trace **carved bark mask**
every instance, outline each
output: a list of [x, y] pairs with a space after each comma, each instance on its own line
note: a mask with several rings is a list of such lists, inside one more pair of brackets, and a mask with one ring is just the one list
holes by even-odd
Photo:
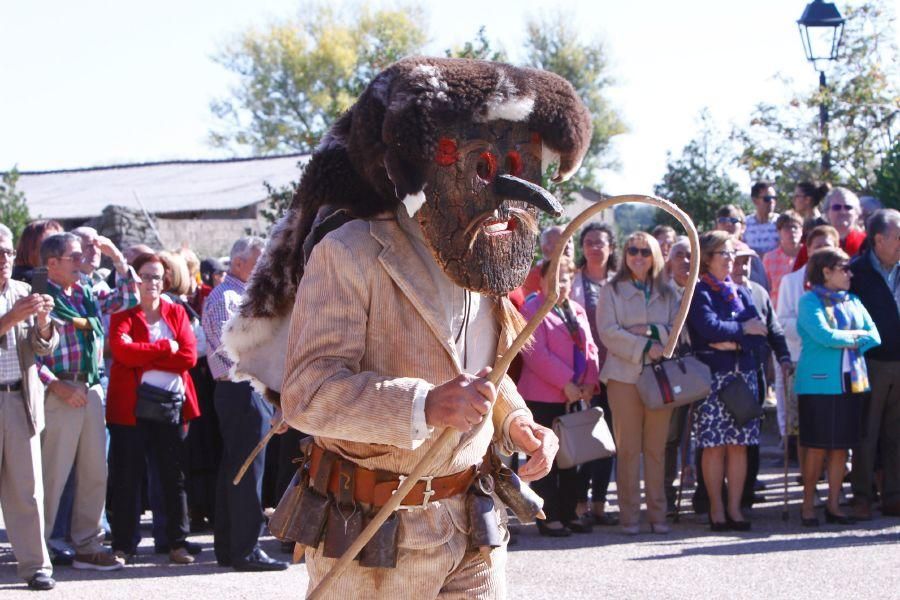
[[539, 136], [529, 131], [526, 124], [506, 121], [492, 121], [480, 124], [469, 122], [440, 129], [436, 153], [427, 169], [424, 196], [405, 198], [406, 208], [419, 222], [436, 260], [450, 279], [466, 289], [492, 296], [504, 295], [519, 286], [527, 274], [535, 251], [538, 208], [558, 216], [562, 208], [552, 195], [538, 185], [541, 175], [541, 141]]

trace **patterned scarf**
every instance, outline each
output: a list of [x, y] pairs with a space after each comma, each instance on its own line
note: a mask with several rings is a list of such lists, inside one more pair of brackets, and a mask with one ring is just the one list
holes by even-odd
[[738, 293], [738, 287], [733, 283], [732, 279], [728, 275], [723, 282], [708, 272], [701, 275], [701, 280], [705, 283], [724, 300], [731, 310], [733, 315], [738, 315], [744, 311], [745, 307]]
[[102, 345], [104, 337], [103, 325], [97, 310], [97, 306], [94, 300], [91, 287], [85, 282], [80, 282], [84, 289], [84, 300], [83, 304], [86, 315], [79, 313], [59, 287], [55, 285], [48, 286], [48, 292], [54, 299], [54, 305], [53, 314], [63, 320], [73, 324], [81, 352], [80, 372], [87, 374], [87, 383], [92, 386], [99, 383], [98, 345]]
[[576, 384], [581, 382], [586, 373], [586, 340], [582, 335], [580, 326], [568, 300], [565, 300], [561, 306], [557, 305], [553, 307], [553, 311], [563, 320], [573, 341], [573, 370], [574, 372], [572, 380]]
[[[812, 286], [812, 291], [816, 294], [822, 303], [829, 323], [833, 328], [843, 330], [854, 330], [863, 329], [864, 323], [851, 308], [850, 297], [848, 291], [838, 290], [832, 290], [820, 285]], [[850, 390], [843, 391], [857, 394], [869, 390], [869, 382], [865, 362], [862, 355], [857, 348], [846, 348], [842, 350], [847, 356], [850, 369]]]

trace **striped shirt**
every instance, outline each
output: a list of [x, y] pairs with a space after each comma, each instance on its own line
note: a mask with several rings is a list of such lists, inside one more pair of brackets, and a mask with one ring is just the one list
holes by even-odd
[[745, 230], [742, 239], [746, 243], [760, 256], [773, 250], [779, 245], [779, 237], [775, 223], [780, 214], [774, 213], [769, 213], [768, 222], [763, 223], [759, 223], [755, 214], [751, 215], [746, 219]]
[[228, 377], [233, 364], [225, 355], [221, 348], [221, 338], [222, 330], [229, 319], [238, 313], [241, 305], [246, 284], [229, 273], [225, 277], [222, 282], [211, 291], [204, 305], [202, 315], [202, 326], [207, 342], [207, 355], [208, 363], [212, 376], [216, 379], [224, 379]]
[[778, 296], [781, 278], [793, 271], [793, 266], [797, 256], [788, 256], [779, 245], [773, 250], [765, 254], [763, 258], [763, 265], [770, 282], [770, 295], [773, 305], [777, 306]]
[[[94, 303], [98, 314], [107, 315], [134, 307], [139, 303], [138, 279], [133, 269], [129, 266], [125, 276], [117, 275], [115, 289], [111, 291], [87, 287], [85, 279], [73, 285], [68, 299], [73, 308], [80, 314], [85, 317], [89, 314], [85, 308], [88, 302]], [[36, 357], [40, 376], [45, 385], [57, 380], [57, 375], [63, 373], [77, 373], [81, 371], [82, 348], [79, 343], [74, 323], [61, 320], [56, 324], [59, 335], [59, 345], [50, 355]], [[93, 343], [98, 345], [97, 359], [102, 368], [102, 354], [103, 338], [95, 336]], [[47, 284], [59, 289], [52, 281]]]
[[[0, 336], [0, 383], [12, 383], [21, 380], [22, 376], [16, 343], [16, 330], [14, 325], [6, 334]], [[12, 308], [15, 303], [12, 290], [8, 284], [0, 295], [0, 316], [7, 314]]]

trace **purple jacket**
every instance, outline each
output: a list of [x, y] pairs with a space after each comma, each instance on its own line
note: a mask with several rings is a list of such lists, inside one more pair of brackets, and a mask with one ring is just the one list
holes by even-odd
[[[523, 368], [518, 383], [518, 389], [524, 400], [552, 403], [563, 403], [567, 400], [563, 391], [567, 382], [572, 381], [574, 374], [574, 343], [564, 321], [554, 312], [550, 312], [536, 329], [530, 345], [522, 350]], [[593, 340], [587, 315], [583, 307], [570, 299], [570, 303], [580, 327], [579, 333], [586, 346], [586, 368], [580, 380], [575, 382], [579, 385], [588, 384], [595, 386], [599, 382], [598, 348]], [[521, 310], [526, 319], [530, 319], [544, 301], [544, 294], [540, 292], [525, 303]]]

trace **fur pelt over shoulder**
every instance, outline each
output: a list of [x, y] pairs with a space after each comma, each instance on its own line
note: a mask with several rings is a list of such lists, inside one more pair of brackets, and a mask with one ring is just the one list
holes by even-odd
[[367, 218], [384, 211], [395, 211], [404, 198], [422, 192], [427, 164], [433, 159], [438, 141], [436, 131], [440, 125], [464, 121], [483, 122], [495, 120], [527, 121], [530, 129], [540, 135], [546, 151], [559, 163], [556, 181], [568, 178], [579, 166], [591, 139], [590, 114], [566, 79], [545, 71], [478, 60], [413, 57], [399, 61], [377, 75], [355, 104], [336, 122], [310, 158], [290, 210], [272, 234], [269, 246], [249, 285], [242, 315], [270, 317], [290, 310], [304, 264], [304, 243], [323, 207], [347, 210], [352, 217]]
[[591, 140], [590, 114], [568, 81], [550, 72], [487, 61], [424, 57], [410, 57], [397, 62], [376, 76], [354, 105], [334, 123], [309, 160], [289, 211], [272, 230], [269, 243], [249, 282], [240, 318], [230, 324], [225, 336], [226, 347], [233, 358], [250, 345], [260, 329], [275, 330], [273, 323], [260, 323], [289, 315], [309, 250], [321, 235], [315, 231], [323, 221], [332, 221], [320, 229], [328, 231], [353, 218], [367, 218], [386, 211], [395, 211], [405, 198], [422, 194], [428, 166], [436, 153], [439, 127], [468, 121], [478, 123], [500, 120], [527, 122], [529, 129], [541, 137], [545, 162], [558, 164], [555, 182], [567, 179], [578, 169]]

